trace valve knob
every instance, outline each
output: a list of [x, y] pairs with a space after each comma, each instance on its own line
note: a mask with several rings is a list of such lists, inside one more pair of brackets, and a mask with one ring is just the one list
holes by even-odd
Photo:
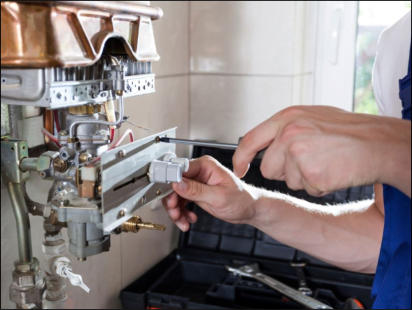
[[81, 275], [73, 273], [72, 271], [71, 264], [70, 260], [66, 257], [58, 257], [54, 262], [53, 264], [56, 274], [64, 278], [67, 278], [73, 286], [78, 286], [88, 293], [90, 292], [90, 288], [84, 283]]
[[150, 182], [155, 183], [162, 183], [181, 182], [183, 173], [188, 171], [189, 165], [189, 160], [185, 158], [177, 158], [174, 153], [166, 153], [161, 160], [153, 160], [150, 165], [148, 175]]

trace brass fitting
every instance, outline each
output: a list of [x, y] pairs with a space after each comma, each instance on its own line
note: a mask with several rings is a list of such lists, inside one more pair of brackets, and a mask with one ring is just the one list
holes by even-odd
[[155, 224], [147, 222], [143, 222], [141, 218], [138, 216], [133, 216], [128, 220], [121, 225], [121, 231], [124, 232], [132, 232], [137, 233], [139, 229], [143, 229], [156, 230], [163, 231], [167, 228], [163, 225]]
[[[115, 107], [114, 100], [112, 99], [107, 100], [109, 101], [104, 102], [104, 107], [107, 120], [107, 121], [115, 123], [116, 121]], [[114, 129], [117, 126], [110, 126], [110, 128]]]
[[84, 152], [80, 154], [79, 157], [79, 161], [82, 163], [86, 162], [91, 156], [92, 155], [86, 152]]
[[71, 107], [70, 106], [68, 110], [70, 114], [77, 115], [89, 115], [100, 112], [101, 110], [101, 106], [99, 105], [84, 105], [80, 106], [77, 106]]
[[59, 172], [63, 172], [67, 170], [68, 166], [66, 161], [62, 160], [60, 157], [56, 157], [53, 161], [53, 166], [55, 170]]

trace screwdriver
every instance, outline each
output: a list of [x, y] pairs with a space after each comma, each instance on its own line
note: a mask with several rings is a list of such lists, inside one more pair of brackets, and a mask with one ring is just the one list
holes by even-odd
[[223, 143], [215, 142], [209, 142], [196, 140], [182, 139], [173, 138], [165, 137], [156, 137], [156, 141], [159, 142], [172, 143], [176, 143], [190, 145], [198, 146], [211, 147], [234, 150], [238, 147], [238, 144]]

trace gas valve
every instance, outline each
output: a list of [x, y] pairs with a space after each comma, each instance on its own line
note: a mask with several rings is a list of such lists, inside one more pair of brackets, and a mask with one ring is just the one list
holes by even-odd
[[168, 153], [160, 160], [153, 160], [150, 165], [148, 175], [150, 183], [162, 183], [181, 182], [183, 173], [188, 171], [189, 165], [189, 160], [185, 158], [179, 158], [173, 153]]

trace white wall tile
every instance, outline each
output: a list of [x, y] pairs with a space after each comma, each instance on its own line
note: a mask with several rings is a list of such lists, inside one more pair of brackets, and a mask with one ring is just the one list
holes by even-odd
[[191, 3], [190, 16], [190, 46], [191, 50], [190, 59], [191, 72], [203, 72], [247, 74], [290, 75], [302, 73], [303, 68], [302, 47], [306, 41], [302, 41], [303, 32], [307, 32], [306, 21], [313, 22], [309, 19], [305, 19], [307, 5], [303, 3], [289, 2], [233, 2], [229, 1], [215, 2], [208, 2], [200, 1]]
[[[152, 222], [158, 224], [166, 225], [166, 231], [162, 231], [140, 230], [137, 234], [131, 233], [121, 235], [121, 241], [122, 287], [125, 287], [131, 283], [171, 252], [176, 245], [178, 231], [170, 220], [166, 212], [162, 207], [160, 202], [155, 202], [138, 210], [135, 214], [142, 217], [144, 221]], [[150, 208], [154, 205], [158, 206], [154, 211]]]
[[275, 113], [291, 104], [292, 96], [292, 78], [284, 77], [265, 77], [202, 75], [191, 75], [191, 112], [190, 116], [191, 124], [191, 138], [217, 139], [223, 142], [237, 142], [239, 137], [243, 135], [249, 130]]
[[[188, 76], [177, 76], [179, 77], [156, 78], [156, 93], [150, 95], [146, 95], [128, 99], [125, 100], [125, 115], [129, 116], [131, 121], [136, 124], [144, 127], [150, 129], [150, 131], [139, 129], [127, 123], [121, 127], [121, 133], [129, 127], [133, 130], [136, 138], [147, 136], [163, 130], [177, 126], [177, 136], [187, 137], [189, 134], [189, 93]], [[187, 148], [179, 146], [180, 155], [187, 154]]]
[[189, 3], [184, 1], [152, 1], [151, 6], [162, 8], [164, 14], [161, 19], [153, 21], [153, 26], [157, 51], [160, 56], [160, 61], [153, 63], [153, 71], [157, 76], [183, 74], [188, 73], [189, 69]]

